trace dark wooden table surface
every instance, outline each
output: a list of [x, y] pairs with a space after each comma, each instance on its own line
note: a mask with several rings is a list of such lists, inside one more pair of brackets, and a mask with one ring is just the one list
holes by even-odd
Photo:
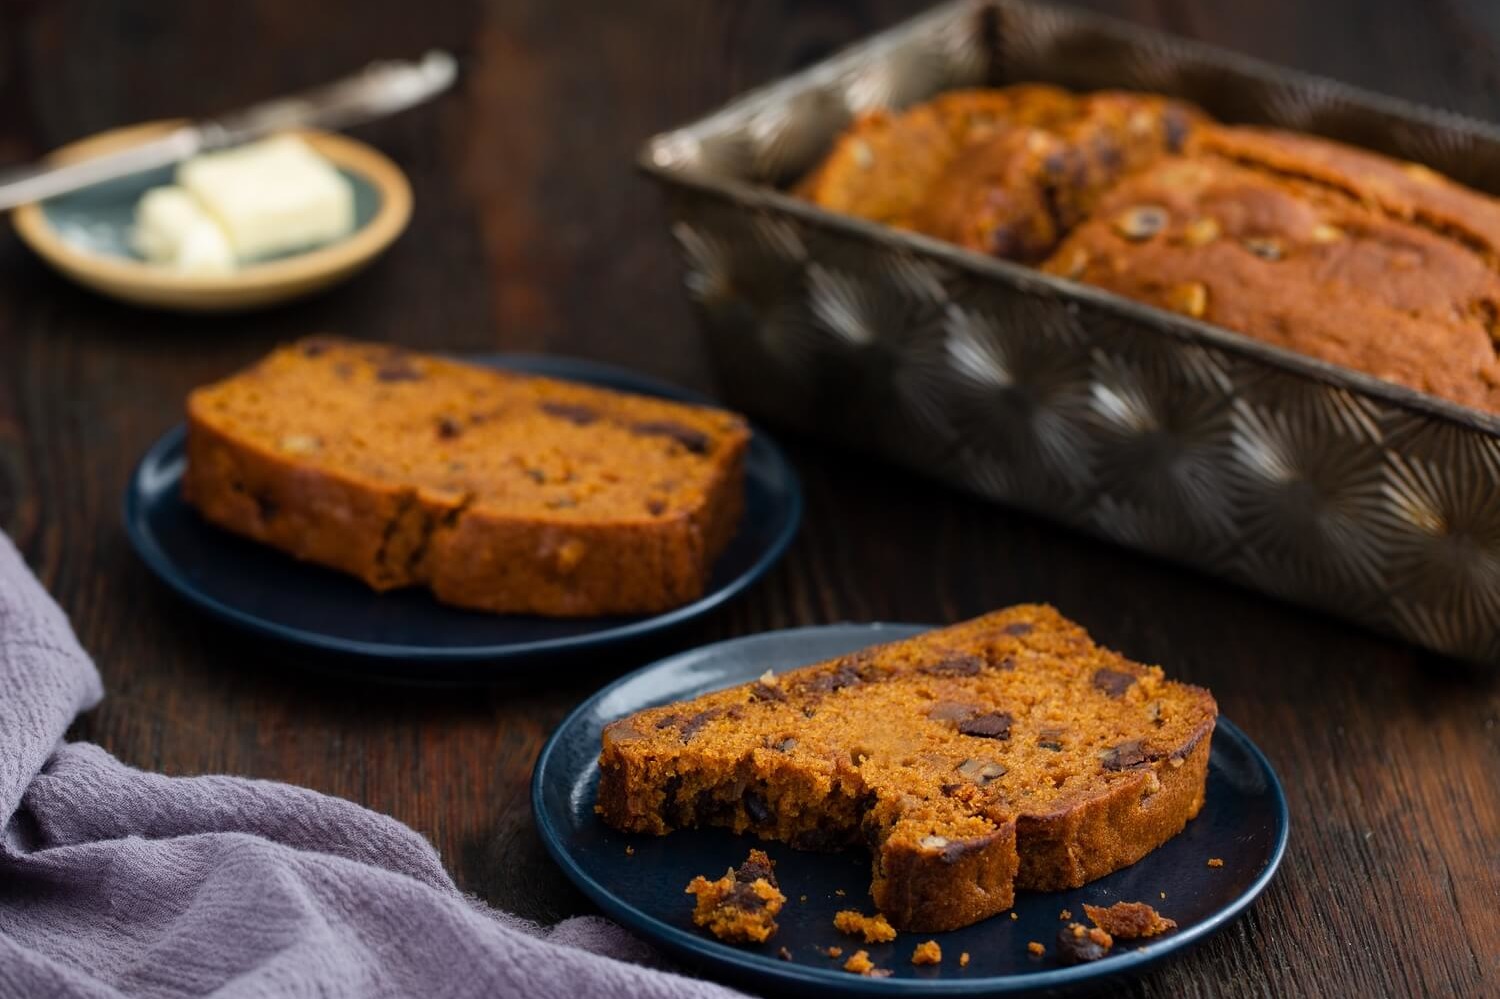
[[[134, 460], [179, 414], [189, 388], [241, 366], [279, 341], [318, 329], [447, 350], [541, 350], [595, 357], [703, 388], [712, 387], [653, 191], [629, 165], [640, 140], [922, 7], [920, 0], [631, 0], [434, 0], [407, 2], [10, 0], [0, 7], [0, 162], [23, 160], [100, 128], [155, 117], [208, 113], [324, 79], [374, 58], [449, 46], [465, 57], [461, 88], [438, 105], [360, 130], [410, 173], [418, 207], [410, 230], [376, 267], [329, 295], [269, 313], [233, 318], [187, 318], [126, 309], [72, 288], [0, 233], [0, 521], [62, 604], [105, 677], [107, 699], [74, 728], [132, 764], [175, 774], [225, 772], [296, 782], [396, 815], [435, 842], [460, 885], [493, 904], [545, 922], [589, 909], [542, 853], [527, 805], [531, 763], [548, 732], [601, 678], [538, 672], [529, 687], [461, 692], [397, 690], [320, 678], [304, 653], [252, 644], [176, 602], [131, 553], [121, 529], [120, 498]], [[772, 628], [845, 620], [949, 621], [1019, 600], [1051, 600], [1109, 644], [1215, 690], [1223, 710], [1265, 748], [1287, 784], [1294, 824], [1281, 874], [1244, 919], [1206, 945], [1121, 992], [1139, 996], [1500, 995], [1500, 686], [1490, 678], [1341, 624], [802, 441], [787, 440], [808, 492], [806, 525], [782, 564], [736, 604], [674, 638], [681, 647]], [[1485, 0], [1093, 0], [1099, 10], [1403, 96], [1500, 120], [1500, 6]], [[641, 665], [650, 649], [599, 663], [609, 673]]]

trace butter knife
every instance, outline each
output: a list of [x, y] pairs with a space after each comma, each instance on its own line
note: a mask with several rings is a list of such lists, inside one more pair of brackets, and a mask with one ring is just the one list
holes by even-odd
[[125, 149], [65, 165], [28, 167], [0, 175], [0, 210], [64, 194], [97, 184], [176, 163], [201, 152], [231, 147], [286, 129], [305, 127], [339, 129], [383, 117], [419, 104], [449, 89], [457, 75], [457, 61], [447, 52], [433, 51], [416, 61], [384, 61], [373, 63], [353, 76], [292, 96], [269, 101], [220, 117], [185, 125], [160, 136]]

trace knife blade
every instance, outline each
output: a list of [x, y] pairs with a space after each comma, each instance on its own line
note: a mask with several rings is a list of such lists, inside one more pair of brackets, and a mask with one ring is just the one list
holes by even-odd
[[290, 128], [342, 129], [398, 112], [422, 103], [450, 88], [457, 75], [457, 62], [451, 54], [434, 50], [416, 61], [384, 61], [373, 63], [353, 76], [295, 95], [272, 100], [216, 118], [189, 124], [131, 147], [73, 163], [22, 168], [0, 176], [0, 210], [76, 191], [96, 184], [176, 163], [202, 152], [231, 147]]

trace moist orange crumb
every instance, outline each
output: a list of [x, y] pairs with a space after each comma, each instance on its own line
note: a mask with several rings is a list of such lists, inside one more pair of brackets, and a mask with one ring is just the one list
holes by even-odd
[[862, 935], [866, 943], [880, 943], [892, 941], [898, 934], [883, 914], [877, 913], [872, 916], [867, 916], [855, 910], [841, 910], [834, 916], [834, 927], [842, 932], [853, 935]]
[[877, 968], [865, 950], [859, 950], [844, 963], [843, 968], [849, 972], [871, 977], [887, 977], [891, 974], [890, 970]]
[[970, 954], [966, 951], [960, 954], [959, 961], [959, 965], [962, 967], [966, 967], [970, 961]]
[[1209, 858], [1206, 865], [1211, 868], [1222, 868], [1224, 865], [1224, 861], [1220, 858]]
[[929, 965], [941, 963], [942, 955], [940, 946], [935, 940], [928, 940], [917, 945], [910, 960], [913, 965]]
[[765, 942], [777, 931], [774, 918], [786, 901], [775, 882], [773, 863], [763, 851], [751, 850], [748, 859], [737, 869], [730, 868], [722, 878], [711, 882], [702, 876], [695, 877], [685, 891], [697, 897], [693, 918], [696, 925], [704, 927], [725, 942]]
[[1045, 947], [1040, 942], [1034, 941], [1030, 941], [1027, 945], [1028, 952], [1033, 956], [1039, 957], [1044, 955], [1045, 951]]
[[822, 953], [829, 958], [836, 958], [842, 956], [843, 952], [842, 948], [838, 946], [831, 946], [822, 950]]
[[1147, 903], [1120, 901], [1108, 907], [1085, 904], [1084, 909], [1089, 919], [1100, 929], [1116, 938], [1133, 939], [1154, 936], [1176, 928], [1175, 921], [1161, 915]]
[[1072, 919], [1072, 915], [1071, 910], [1065, 908], [1060, 911], [1059, 919], [1065, 921]]

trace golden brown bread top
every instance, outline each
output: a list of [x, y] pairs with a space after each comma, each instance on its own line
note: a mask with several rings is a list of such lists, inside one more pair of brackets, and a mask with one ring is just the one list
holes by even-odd
[[381, 488], [414, 486], [424, 494], [452, 500], [467, 509], [556, 523], [648, 523], [697, 513], [722, 468], [715, 456], [733, 452], [749, 437], [744, 419], [729, 412], [465, 364], [379, 345], [318, 336], [281, 348], [246, 371], [192, 392], [187, 409], [196, 427], [221, 433], [297, 467]]
[[1301, 179], [1370, 205], [1388, 217], [1404, 220], [1467, 246], [1492, 265], [1500, 264], [1500, 200], [1464, 186], [1419, 163], [1396, 160], [1368, 150], [1305, 134], [1252, 126], [1222, 126], [1195, 133], [1193, 148], [1291, 179]]
[[911, 228], [1001, 258], [1035, 263], [1046, 256], [1067, 232], [1085, 218], [1102, 192], [1122, 176], [1181, 148], [1204, 117], [1187, 104], [1152, 95], [1107, 91], [1070, 97], [1069, 113], [1037, 124], [1019, 118], [985, 141], [971, 144], [951, 161], [912, 216]]
[[[1093, 643], [1084, 630], [1045, 605], [1020, 605], [966, 622], [694, 699], [636, 713], [605, 728], [604, 759], [624, 755], [632, 766], [669, 773], [720, 771], [729, 776], [762, 754], [778, 768], [794, 767], [829, 786], [853, 787], [871, 798], [870, 817], [914, 848], [934, 848], [984, 837], [1021, 815], [1047, 820], [1162, 768], [1176, 768], [1211, 731], [1218, 710], [1208, 691], [1166, 680], [1159, 668], [1138, 664]], [[668, 825], [638, 820], [641, 829], [663, 833]]]
[[1157, 96], [1114, 91], [1077, 95], [1046, 85], [1024, 84], [999, 89], [951, 91], [901, 113], [877, 111], [863, 115], [841, 136], [820, 167], [799, 185], [796, 192], [825, 208], [917, 231], [1009, 259], [1035, 261], [1044, 256], [1087, 209], [1094, 196], [1118, 176], [1180, 146], [1202, 114], [1184, 103]]
[[1075, 99], [1067, 91], [1044, 85], [1020, 85], [1006, 88], [949, 91], [903, 112], [877, 109], [858, 115], [819, 166], [795, 188], [799, 195], [831, 210], [902, 227], [912, 227], [912, 216], [929, 197], [935, 183], [960, 151], [1022, 123], [1044, 125], [1074, 114]]
[[[1246, 154], [1231, 160], [1216, 154], [1238, 130], [1214, 129], [1214, 139], [1188, 156], [1166, 159], [1119, 183], [1043, 265], [1043, 269], [1247, 334], [1255, 338], [1481, 409], [1500, 410], [1500, 370], [1495, 340], [1500, 309], [1500, 276], [1482, 252], [1382, 205], [1397, 200], [1393, 184], [1363, 175], [1344, 184], [1305, 180], [1289, 145], [1268, 168]], [[1325, 144], [1299, 139], [1294, 148], [1316, 151], [1319, 164], [1337, 159]]]

